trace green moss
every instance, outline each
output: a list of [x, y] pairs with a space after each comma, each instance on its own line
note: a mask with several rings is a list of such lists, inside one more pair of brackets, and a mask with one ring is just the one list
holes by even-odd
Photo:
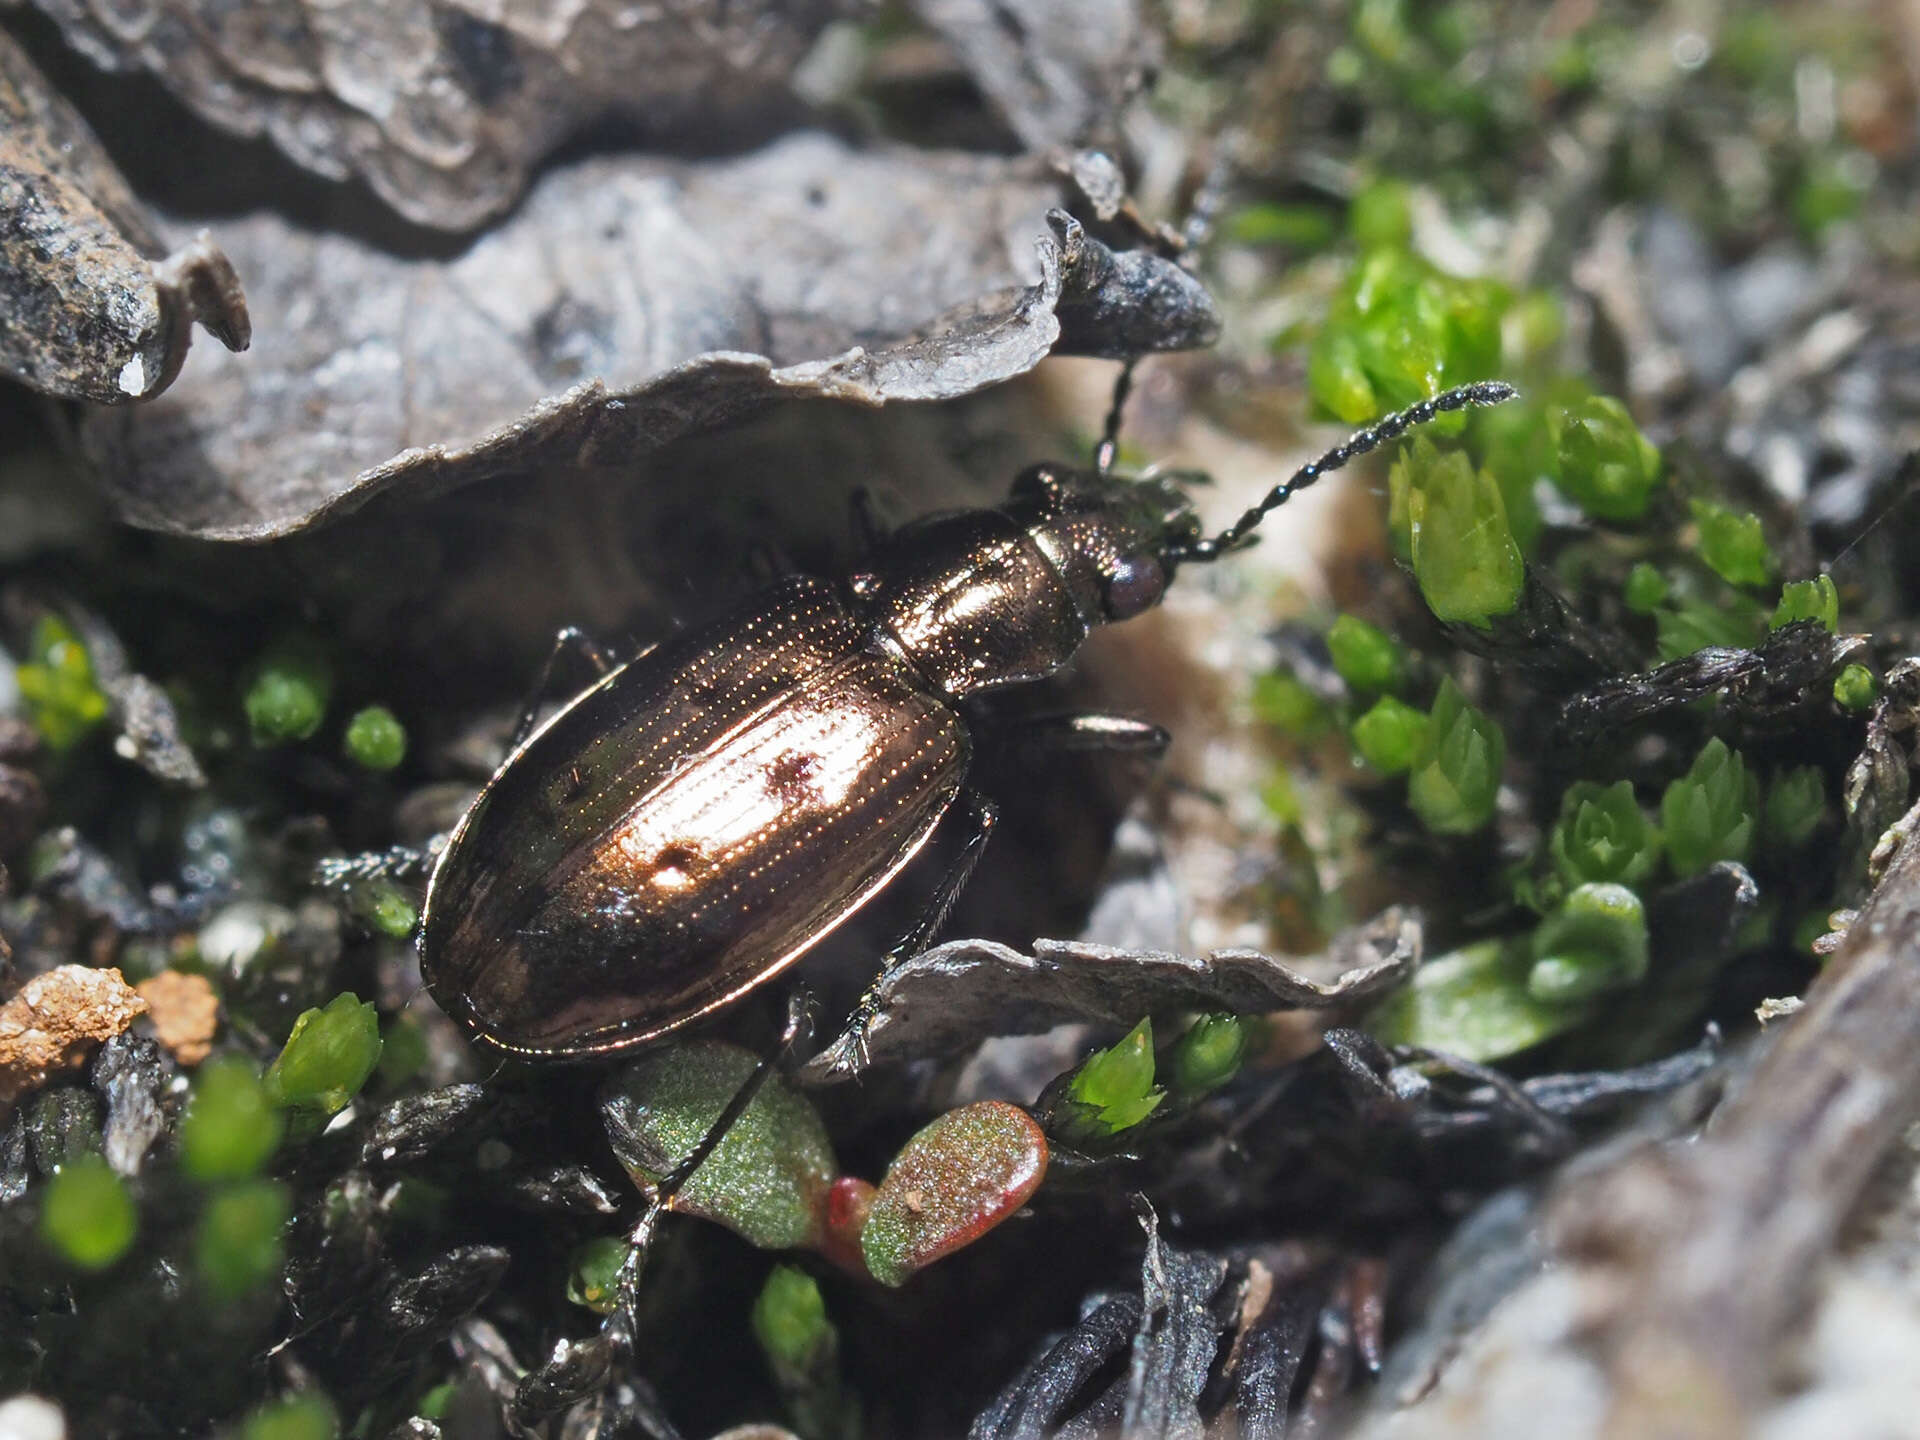
[[291, 1213], [291, 1196], [286, 1186], [274, 1181], [249, 1181], [236, 1184], [211, 1196], [203, 1210], [196, 1234], [195, 1260], [198, 1275], [213, 1297], [229, 1301], [267, 1286], [279, 1276], [284, 1258], [283, 1231]]
[[122, 1181], [100, 1155], [84, 1155], [66, 1162], [47, 1182], [43, 1196], [39, 1230], [45, 1244], [66, 1263], [78, 1269], [93, 1271], [109, 1268], [130, 1249], [138, 1228], [138, 1212]]
[[1351, 614], [1341, 614], [1327, 633], [1327, 642], [1335, 670], [1355, 690], [1372, 693], [1389, 692], [1398, 686], [1404, 669], [1405, 657], [1398, 644], [1382, 630]]
[[335, 997], [326, 1007], [305, 1011], [296, 1021], [284, 1048], [265, 1074], [265, 1089], [276, 1104], [328, 1116], [343, 1108], [361, 1088], [379, 1060], [381, 1047], [376, 1007], [349, 992]]
[[307, 739], [318, 730], [324, 719], [333, 684], [332, 665], [319, 645], [303, 637], [286, 637], [264, 652], [256, 663], [245, 688], [244, 707], [254, 744], [266, 746]]
[[1638, 429], [1623, 403], [1611, 397], [1592, 395], [1568, 405], [1549, 407], [1546, 418], [1553, 454], [1553, 481], [1563, 494], [1593, 517], [1617, 521], [1634, 520], [1644, 516], [1663, 475], [1660, 453]]
[[1199, 1095], [1224, 1085], [1238, 1073], [1248, 1047], [1247, 1024], [1231, 1013], [1216, 1013], [1199, 1016], [1173, 1045], [1168, 1065], [1170, 1089], [1182, 1096]]
[[238, 1056], [225, 1056], [204, 1064], [195, 1079], [193, 1094], [180, 1125], [180, 1160], [183, 1171], [201, 1181], [244, 1179], [256, 1174], [277, 1149], [285, 1124], [252, 1062]]
[[1428, 829], [1437, 834], [1464, 834], [1479, 830], [1493, 819], [1504, 764], [1505, 740], [1499, 725], [1483, 712], [1469, 704], [1450, 677], [1444, 680], [1430, 713], [1426, 739], [1410, 775], [1408, 803]]
[[1494, 479], [1457, 450], [1441, 452], [1424, 435], [1415, 438], [1394, 463], [1392, 484], [1404, 494], [1412, 565], [1424, 600], [1437, 618], [1449, 622], [1482, 625], [1515, 609], [1525, 584], [1525, 560], [1507, 521], [1504, 496]]
[[1833, 697], [1843, 709], [1859, 712], [1872, 708], [1878, 694], [1878, 682], [1872, 671], [1863, 665], [1855, 663], [1845, 666], [1833, 683]]
[[1662, 825], [1667, 849], [1675, 871], [1682, 876], [1694, 875], [1722, 859], [1744, 863], [1750, 858], [1759, 817], [1760, 801], [1758, 780], [1749, 773], [1741, 757], [1716, 737], [1701, 750], [1688, 774], [1670, 783], [1663, 796], [1661, 807]]
[[1160, 1105], [1165, 1093], [1154, 1088], [1155, 1068], [1151, 1020], [1144, 1017], [1132, 1031], [1112, 1046], [1089, 1057], [1074, 1074], [1067, 1091], [1069, 1099], [1091, 1110], [1090, 1122], [1101, 1139], [1116, 1134], [1144, 1121]]
[[1759, 517], [1751, 513], [1739, 513], [1712, 501], [1696, 498], [1688, 503], [1699, 532], [1700, 556], [1715, 573], [1732, 585], [1758, 588], [1771, 582], [1773, 565]]
[[361, 767], [378, 772], [390, 771], [399, 766], [406, 753], [407, 737], [405, 729], [390, 710], [382, 706], [371, 706], [358, 711], [349, 721], [343, 735], [343, 750], [348, 759]]
[[1356, 751], [1367, 764], [1383, 775], [1404, 774], [1419, 756], [1427, 734], [1429, 720], [1426, 714], [1392, 696], [1384, 696], [1354, 722], [1349, 733]]
[[1776, 630], [1788, 624], [1806, 620], [1817, 620], [1831, 633], [1837, 633], [1839, 626], [1839, 602], [1836, 588], [1830, 576], [1823, 574], [1810, 580], [1789, 582], [1785, 585], [1770, 622], [1770, 628]]
[[31, 634], [27, 661], [17, 667], [16, 680], [29, 717], [45, 744], [56, 753], [70, 749], [106, 718], [108, 699], [98, 685], [88, 650], [74, 631], [59, 617], [46, 613], [36, 620]]

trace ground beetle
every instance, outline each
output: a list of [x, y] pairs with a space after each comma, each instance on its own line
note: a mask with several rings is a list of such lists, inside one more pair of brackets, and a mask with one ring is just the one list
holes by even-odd
[[[536, 730], [530, 705], [510, 753], [454, 831], [432, 874], [420, 934], [423, 979], [436, 1001], [478, 1038], [502, 1050], [545, 1059], [603, 1056], [644, 1044], [719, 1010], [781, 973], [863, 906], [908, 863], [950, 811], [964, 815], [967, 839], [920, 919], [889, 955], [889, 963], [924, 948], [943, 921], [992, 830], [994, 809], [968, 782], [976, 742], [961, 704], [987, 691], [1046, 678], [1066, 665], [1095, 626], [1125, 620], [1156, 605], [1181, 564], [1212, 561], [1244, 544], [1265, 515], [1320, 476], [1442, 412], [1500, 402], [1514, 392], [1497, 381], [1464, 386], [1384, 419], [1302, 469], [1221, 533], [1205, 538], [1189, 497], [1168, 482], [1111, 474], [1123, 382], [1094, 470], [1032, 467], [998, 508], [934, 516], [874, 540], [866, 567], [838, 582], [804, 577], [778, 582], [705, 627], [685, 632], [617, 667], [567, 631], [606, 673]], [[1041, 723], [1036, 740], [1077, 748], [1159, 748], [1165, 733], [1139, 720], [1083, 715]], [[835, 1065], [856, 1067], [872, 992], [836, 1045]]]

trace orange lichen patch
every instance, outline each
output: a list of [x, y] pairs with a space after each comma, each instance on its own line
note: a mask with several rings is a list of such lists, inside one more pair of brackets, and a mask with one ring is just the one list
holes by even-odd
[[204, 976], [167, 970], [139, 983], [136, 991], [146, 1002], [157, 1040], [183, 1065], [197, 1065], [208, 1056], [217, 1026], [219, 1000], [211, 984]]
[[43, 1084], [51, 1072], [79, 1067], [93, 1048], [127, 1029], [135, 1017], [147, 1010], [147, 1004], [118, 971], [68, 964], [31, 979], [0, 1010], [0, 1105]]

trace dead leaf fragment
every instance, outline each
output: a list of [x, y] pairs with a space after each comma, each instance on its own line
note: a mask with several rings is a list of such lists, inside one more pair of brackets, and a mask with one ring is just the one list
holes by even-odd
[[[1120, 258], [1063, 217], [1048, 229], [1063, 183], [1045, 162], [848, 144], [827, 134], [798, 133], [745, 157], [695, 164], [638, 156], [600, 157], [545, 176], [511, 218], [454, 259], [405, 259], [339, 233], [305, 230], [278, 216], [256, 215], [222, 227], [222, 241], [251, 276], [261, 339], [244, 363], [211, 355], [155, 406], [86, 416], [81, 441], [124, 519], [155, 529], [219, 539], [270, 539], [334, 518], [393, 486], [428, 495], [488, 477], [557, 468], [638, 464], [675, 438], [731, 423], [782, 398], [813, 397], [870, 405], [967, 395], [1030, 369], [1072, 329], [1084, 348], [1099, 348], [1107, 331], [1163, 349], [1205, 341], [1218, 321], [1203, 289], [1161, 257]], [[1151, 312], [1130, 322], [1130, 296]]]
[[1123, 101], [1142, 84], [1142, 77], [1158, 62], [1158, 47], [1138, 0], [915, 0], [913, 7], [923, 22], [941, 33], [1026, 147], [1037, 152], [1055, 146], [1105, 142]]
[[147, 1011], [147, 1004], [124, 979], [119, 970], [67, 964], [33, 978], [0, 1009], [0, 1103], [7, 1103], [43, 1084], [52, 1072], [80, 1068], [90, 1051], [127, 1029], [135, 1017]]
[[[1326, 958], [1340, 971], [1332, 983], [1314, 980], [1286, 961], [1252, 950], [1227, 949], [1194, 958], [1155, 951], [1134, 951], [1077, 941], [1037, 940], [1031, 955], [989, 941], [960, 940], [937, 946], [891, 971], [879, 985], [880, 1009], [865, 1038], [865, 1059], [875, 1064], [956, 1054], [992, 1036], [1038, 1033], [1068, 1022], [1095, 1022], [1124, 1027], [1157, 1009], [1180, 1007], [1216, 1009], [1248, 1014], [1287, 1009], [1316, 1009], [1379, 995], [1402, 981], [1419, 961], [1421, 925], [1412, 914], [1396, 908], [1337, 937]], [[822, 1082], [849, 1074], [850, 1050], [837, 1042], [803, 1068], [808, 1081]]]
[[0, 31], [0, 369], [47, 394], [117, 405], [158, 394], [178, 375], [197, 319], [233, 350], [247, 347], [249, 325], [239, 280], [223, 253], [202, 234], [168, 257], [151, 222], [87, 125], [50, 87], [15, 43]]
[[359, 174], [396, 211], [419, 224], [464, 231], [503, 211], [519, 196], [532, 165], [560, 141], [598, 117], [629, 116], [655, 137], [697, 125], [707, 136], [735, 129], [778, 102], [785, 77], [828, 21], [845, 8], [836, 0], [681, 0], [669, 5], [631, 5], [622, 0], [332, 0], [155, 0], [133, 7], [88, 0], [36, 0], [75, 48], [109, 71], [148, 71], [206, 121], [235, 135], [266, 137], [294, 162], [333, 181]]
[[204, 976], [167, 970], [139, 983], [137, 993], [145, 1001], [157, 1040], [181, 1065], [196, 1066], [208, 1056], [217, 1027], [219, 1002], [210, 982]]

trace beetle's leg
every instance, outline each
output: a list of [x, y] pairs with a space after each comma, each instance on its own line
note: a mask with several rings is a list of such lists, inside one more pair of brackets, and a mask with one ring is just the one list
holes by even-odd
[[532, 730], [540, 708], [547, 697], [556, 666], [564, 654], [577, 655], [593, 668], [596, 676], [604, 676], [616, 661], [613, 653], [578, 628], [570, 626], [557, 631], [552, 649], [542, 668], [537, 682], [522, 710], [508, 747], [510, 751], [518, 748]]
[[779, 1043], [771, 1054], [762, 1056], [694, 1148], [653, 1189], [630, 1236], [628, 1250], [617, 1278], [618, 1307], [614, 1317], [626, 1326], [629, 1341], [635, 1320], [638, 1289], [645, 1258], [660, 1217], [745, 1112], [775, 1069], [782, 1065], [812, 1030], [812, 1003], [809, 991], [798, 986], [788, 998], [787, 1016]]
[[1161, 755], [1172, 739], [1164, 728], [1132, 717], [1094, 713], [1034, 717], [1021, 722], [1012, 735], [1011, 743], [1024, 752], [1041, 753], [1108, 751]]
[[997, 804], [976, 790], [966, 791], [968, 834], [961, 851], [938, 882], [928, 904], [914, 924], [886, 954], [877, 975], [852, 1012], [841, 1033], [812, 1064], [822, 1065], [828, 1072], [851, 1078], [867, 1065], [866, 1033], [879, 1012], [883, 985], [890, 972], [926, 949], [942, 926], [977, 865], [999, 817]]

